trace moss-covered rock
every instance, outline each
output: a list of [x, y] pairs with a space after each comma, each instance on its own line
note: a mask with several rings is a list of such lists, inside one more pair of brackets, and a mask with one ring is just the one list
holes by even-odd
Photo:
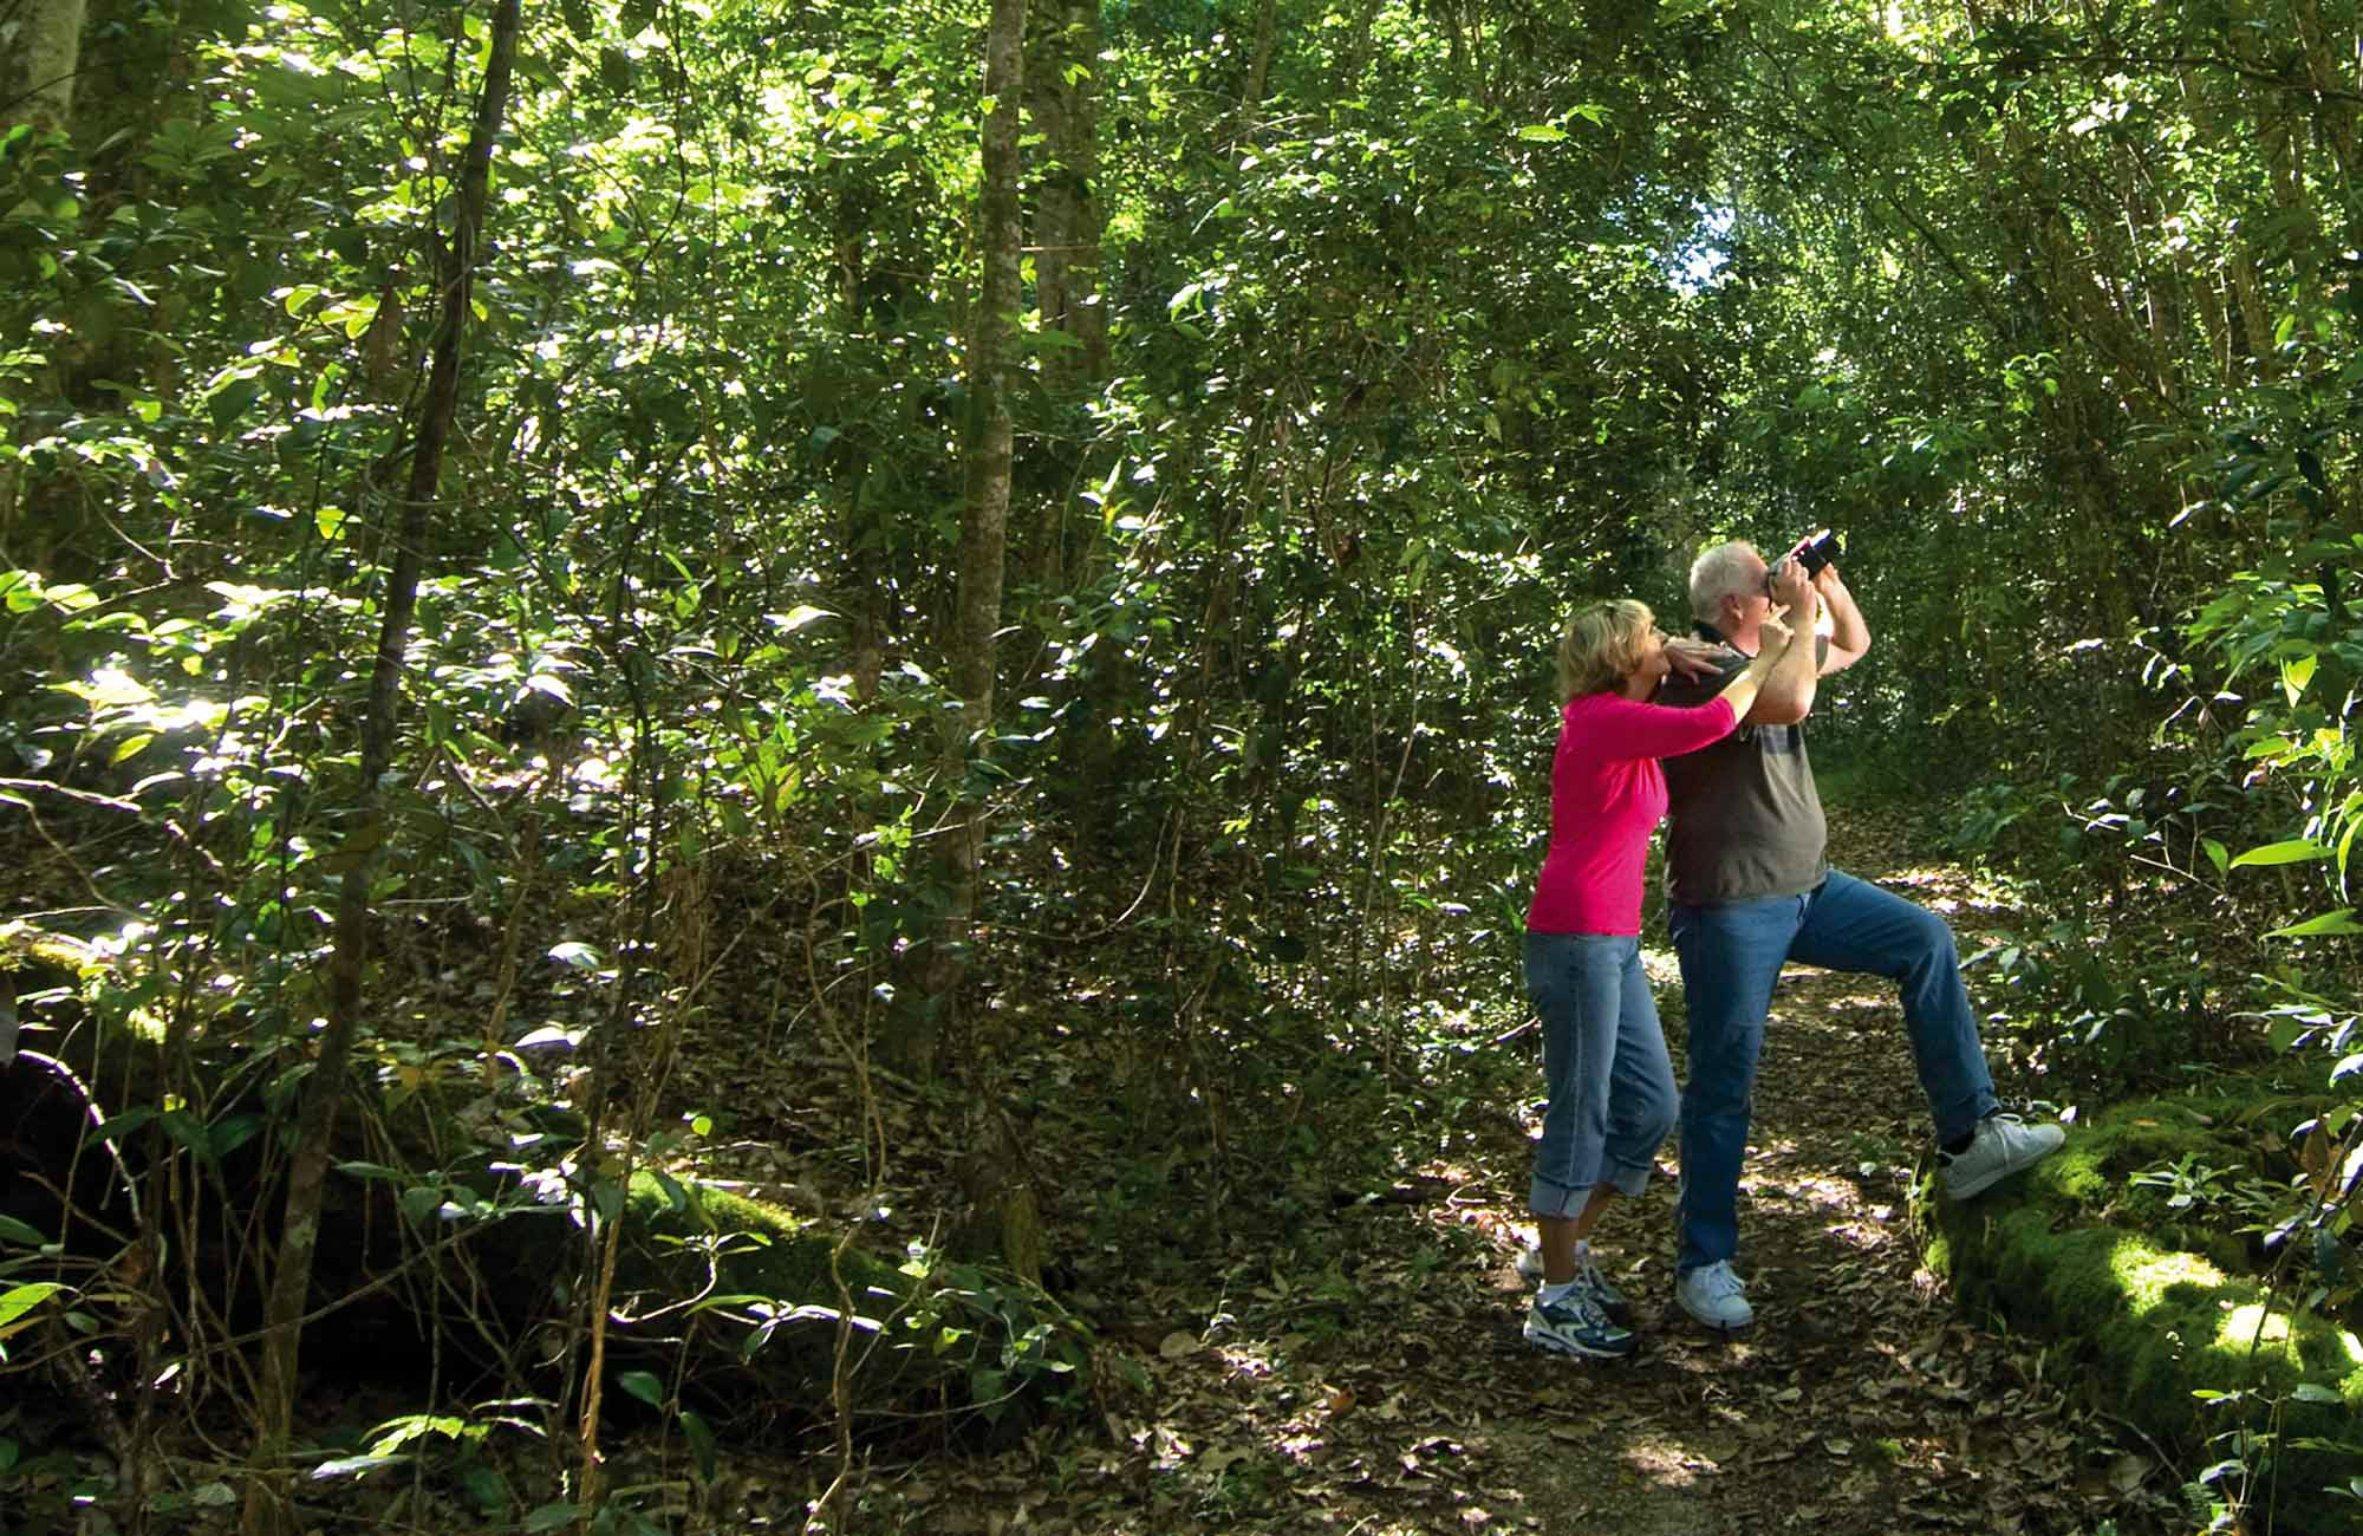
[[2072, 1130], [2067, 1146], [2039, 1167], [1980, 1199], [1960, 1204], [1936, 1199], [1932, 1180], [1920, 1192], [1928, 1264], [1950, 1277], [1962, 1302], [2070, 1346], [2087, 1365], [2094, 1393], [2153, 1436], [2197, 1450], [2212, 1436], [2263, 1424], [2268, 1403], [2279, 1404], [2275, 1462], [2281, 1529], [2304, 1533], [2352, 1529], [2354, 1504], [2321, 1492], [2363, 1473], [2363, 1340], [2317, 1313], [2290, 1310], [2253, 1272], [2247, 1243], [2206, 1228], [2190, 1208], [2172, 1204], [2178, 1190], [2272, 1175], [2258, 1129], [2302, 1117], [2308, 1106], [2278, 1083], [2228, 1084], [2204, 1094], [2126, 1104]]

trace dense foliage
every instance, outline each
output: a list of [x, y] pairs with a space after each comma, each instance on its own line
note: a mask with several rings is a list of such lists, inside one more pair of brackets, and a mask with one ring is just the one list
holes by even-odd
[[[1397, 1115], [1421, 1066], [1514, 1023], [1516, 937], [1545, 815], [1549, 642], [1573, 600], [1628, 591], [1678, 615], [1683, 565], [1708, 538], [1837, 528], [1878, 645], [1816, 722], [1822, 755], [1935, 804], [1956, 842], [2025, 883], [2028, 931], [1985, 959], [1998, 1044], [2059, 1101], [2163, 1091], [2296, 1049], [2321, 1113], [2258, 1131], [2265, 1198], [2226, 1204], [2292, 1303], [2351, 1318], [2346, 1196], [2363, 1164], [2346, 872], [2363, 800], [2346, 721], [2363, 668], [2356, 423], [2363, 323], [2352, 4], [1826, 6], [1799, 0], [1163, 0], [899, 5], [577, 0], [526, 12], [476, 240], [460, 192], [497, 26], [494, 6], [41, 0], [11, 33], [32, 70], [0, 147], [0, 699], [15, 978], [30, 1048], [79, 1079], [104, 1157], [87, 1223], [26, 1182], [8, 1186], [2, 1370], [98, 1359], [134, 1450], [167, 1405], [220, 1416], [263, 1389], [243, 1366], [349, 895], [371, 923], [338, 1179], [397, 1191], [409, 1284], [430, 1295], [474, 1232], [559, 1214], [573, 1267], [483, 1332], [527, 1419], [597, 1446], [606, 1327], [633, 1190], [725, 1248], [773, 1241], [684, 1183], [729, 1132], [781, 1135], [698, 1058], [775, 1045], [805, 1063], [839, 1160], [836, 1218], [927, 1159], [945, 1208], [876, 1224], [922, 1288], [944, 1278], [930, 1233], [983, 1261], [901, 1313], [959, 1339], [962, 1411], [1076, 1400], [1081, 1349], [1046, 1298], [1092, 1261], [1057, 1236], [1136, 1232], [1157, 1189], [1284, 1227], [1284, 1169], [1367, 1155], [1302, 1113]], [[373, 677], [440, 346], [459, 389], [425, 533], [390, 772], [364, 777]], [[1005, 358], [979, 357], [991, 236], [986, 40], [1023, 12], [1020, 294]], [[1053, 1191], [1025, 1165], [1038, 1116], [1094, 1119], [1134, 1181]], [[736, 1337], [856, 1333], [853, 1293], [732, 1301]], [[844, 1349], [772, 1412], [854, 1433]], [[621, 1381], [711, 1457], [713, 1403], [642, 1370]], [[980, 445], [996, 409], [1012, 424], [1003, 530], [979, 532]], [[923, 1150], [888, 1132], [881, 1092], [930, 1123]], [[40, 73], [80, 23], [70, 104]], [[437, 321], [456, 269], [474, 281], [454, 324]], [[558, 1317], [560, 1357], [524, 1347]]]

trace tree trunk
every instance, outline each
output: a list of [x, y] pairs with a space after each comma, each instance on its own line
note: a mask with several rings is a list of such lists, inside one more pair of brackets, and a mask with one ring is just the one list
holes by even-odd
[[1028, 483], [1047, 488], [1033, 530], [1021, 539], [1021, 576], [1050, 591], [1073, 590], [1068, 524], [1083, 470], [1083, 446], [1091, 424], [1083, 404], [1106, 375], [1107, 329], [1099, 288], [1103, 219], [1097, 192], [1097, 74], [1102, 34], [1100, 0], [1048, 0], [1032, 8], [1025, 69], [1032, 130], [1046, 155], [1036, 170], [1033, 228], [1037, 305], [1046, 342], [1039, 360], [1044, 391], [1057, 410]]
[[26, 0], [12, 8], [16, 28], [0, 78], [0, 122], [28, 122], [40, 129], [66, 129], [79, 67], [80, 39], [86, 16], [86, 0]]
[[[968, 414], [964, 428], [965, 490], [950, 663], [961, 706], [945, 732], [940, 775], [953, 800], [942, 834], [941, 874], [947, 898], [925, 971], [926, 1006], [913, 1019], [916, 1053], [931, 1065], [944, 1027], [957, 1022], [977, 901], [985, 814], [971, 786], [971, 757], [989, 752], [995, 709], [997, 635], [1001, 618], [1013, 460], [1013, 427], [1008, 396], [1020, 287], [1021, 221], [1019, 123], [1024, 77], [1026, 0], [993, 0], [986, 42], [985, 90], [993, 106], [984, 128], [977, 233], [982, 272], [967, 364]], [[970, 1143], [987, 1175], [971, 1195], [994, 1229], [995, 1244], [1016, 1272], [1038, 1282], [1041, 1265], [1041, 1225], [1019, 1137], [999, 1107], [1004, 1096], [994, 1090], [995, 1052], [972, 1049]]]
[[1026, 0], [993, 0], [986, 42], [985, 93], [993, 105], [982, 134], [982, 186], [976, 219], [982, 274], [967, 358], [967, 415], [964, 428], [965, 485], [955, 611], [947, 648], [960, 706], [947, 725], [941, 752], [942, 778], [954, 801], [941, 836], [940, 871], [947, 903], [931, 945], [923, 983], [928, 1005], [906, 1022], [899, 1052], [912, 1065], [931, 1065], [944, 1024], [956, 1016], [976, 902], [984, 814], [969, 788], [970, 753], [987, 750], [994, 712], [996, 639], [1001, 613], [1013, 455], [1008, 379], [1020, 287], [1019, 127]]
[[1259, 0], [1248, 76], [1241, 98], [1241, 140], [1252, 137], [1259, 120], [1276, 46], [1276, 0]]
[[1041, 13], [1036, 61], [1029, 61], [1028, 74], [1035, 124], [1051, 159], [1042, 176], [1038, 198], [1037, 292], [1043, 326], [1070, 336], [1077, 345], [1050, 352], [1043, 365], [1053, 389], [1103, 375], [1106, 361], [1106, 323], [1098, 291], [1103, 221], [1097, 193], [1097, 73], [1102, 32], [1099, 0], [1052, 0]]
[[296, 1391], [302, 1318], [306, 1310], [336, 1120], [359, 1016], [370, 916], [370, 889], [386, 830], [378, 787], [393, 761], [405, 655], [430, 521], [458, 402], [461, 347], [486, 200], [491, 157], [504, 115], [519, 29], [520, 0], [496, 0], [487, 69], [462, 167], [452, 235], [439, 254], [440, 317], [385, 597], [362, 736], [359, 779], [342, 846], [356, 856], [342, 876], [328, 979], [327, 1020], [313, 1071], [304, 1084], [288, 1181], [283, 1227], [266, 1303], [263, 1365], [258, 1383], [253, 1470], [242, 1520], [249, 1536], [268, 1536], [292, 1528], [284, 1468]]

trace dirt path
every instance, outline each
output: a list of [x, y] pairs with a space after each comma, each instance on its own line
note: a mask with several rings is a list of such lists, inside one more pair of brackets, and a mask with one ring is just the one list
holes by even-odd
[[[1611, 1389], [1576, 1392], [1548, 1423], [1504, 1421], [1495, 1435], [1504, 1453], [1523, 1461], [1530, 1510], [1545, 1531], [1583, 1531], [1611, 1511], [1628, 1527], [1664, 1532], [1976, 1530], [2087, 1531], [2112, 1518], [2125, 1530], [2151, 1524], [2174, 1481], [2138, 1441], [2127, 1451], [2114, 1428], [2064, 1393], [2043, 1350], [1968, 1326], [1920, 1263], [1909, 1220], [1908, 1186], [1926, 1149], [1926, 1121], [1890, 986], [1791, 966], [1774, 1003], [1759, 1082], [1755, 1137], [1743, 1182], [1743, 1261], [1760, 1324], [1743, 1342], [1723, 1343], [1691, 1327], [1669, 1300], [1672, 1186], [1661, 1182], [1640, 1222], [1622, 1221], [1622, 1279], [1651, 1314], [1650, 1354]], [[1863, 860], [1883, 839], [1856, 837], [1852, 868], [1947, 912], [1973, 954], [1981, 912], [1958, 871]], [[1596, 1438], [1607, 1451], [1571, 1458], [1539, 1443]], [[1663, 992], [1679, 994], [1670, 953], [1652, 957]], [[1550, 1372], [1520, 1371], [1549, 1402]], [[1508, 1301], [1516, 1298], [1515, 1276], [1494, 1277]]]
[[[1215, 1307], [1175, 1293], [1169, 1314], [1135, 1330], [1153, 1390], [1110, 1415], [1114, 1443], [1020, 1453], [881, 1513], [884, 1526], [939, 1531], [1240, 1531], [1662, 1533], [1977, 1531], [2057, 1534], [2165, 1529], [2179, 1479], [2145, 1446], [2063, 1389], [2063, 1368], [2038, 1346], [1970, 1327], [1919, 1263], [1906, 1194], [1928, 1134], [1891, 989], [1792, 967], [1773, 1006], [1744, 1186], [1742, 1267], [1760, 1318], [1752, 1336], [1728, 1343], [1697, 1331], [1670, 1303], [1672, 1180], [1614, 1214], [1604, 1235], [1619, 1282], [1636, 1301], [1646, 1346], [1636, 1361], [1605, 1366], [1540, 1355], [1518, 1338], [1525, 1288], [1513, 1273], [1528, 1152], [1509, 1116], [1421, 1169], [1332, 1241], [1319, 1271], [1243, 1253]], [[1959, 871], [1908, 865], [1895, 824], [1855, 817], [1836, 853], [1850, 871], [1909, 891], [1953, 919], [1968, 953], [2000, 914], [1976, 906]], [[1681, 1027], [1671, 952], [1651, 954], [1673, 1033]]]

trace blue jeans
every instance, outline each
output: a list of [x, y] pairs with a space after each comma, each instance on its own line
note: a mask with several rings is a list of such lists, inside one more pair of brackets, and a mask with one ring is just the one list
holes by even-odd
[[1833, 870], [1822, 885], [1807, 893], [1705, 906], [1675, 905], [1668, 914], [1688, 1002], [1688, 1082], [1681, 1105], [1681, 1191], [1677, 1208], [1680, 1272], [1731, 1259], [1737, 1254], [1737, 1189], [1748, 1136], [1753, 1082], [1771, 996], [1785, 960], [1838, 971], [1875, 974], [1899, 982], [1909, 1043], [1941, 1143], [1967, 1134], [1997, 1105], [1950, 929], [1941, 917], [1875, 886]]
[[1578, 1214], [1601, 1182], [1634, 1196], [1646, 1188], [1657, 1150], [1675, 1124], [1677, 1095], [1666, 1045], [1634, 935], [1528, 934], [1523, 959], [1528, 992], [1541, 1018], [1549, 1101], [1530, 1191], [1529, 1209], [1538, 1216], [1568, 1218]]

